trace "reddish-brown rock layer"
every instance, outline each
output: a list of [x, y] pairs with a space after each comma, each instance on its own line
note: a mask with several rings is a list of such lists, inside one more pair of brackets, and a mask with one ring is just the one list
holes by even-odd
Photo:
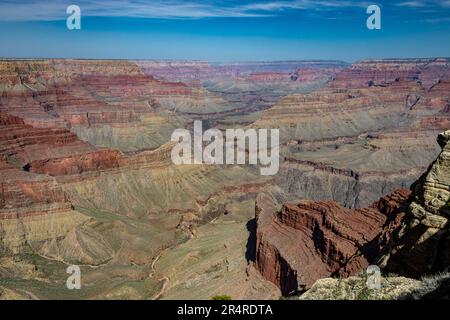
[[77, 136], [66, 129], [60, 128], [36, 128], [30, 125], [26, 125], [23, 120], [17, 117], [0, 115], [0, 156], [8, 162], [26, 171], [55, 175], [79, 173], [95, 170], [117, 167], [122, 156], [118, 150], [105, 150], [97, 149], [86, 143], [79, 140]]
[[377, 85], [385, 85], [393, 82], [398, 79], [417, 80], [421, 81], [425, 87], [429, 88], [440, 80], [450, 79], [450, 59], [438, 58], [436, 59], [399, 59], [371, 60], [363, 61], [355, 64], [337, 74], [336, 79], [330, 83], [330, 87], [337, 88], [359, 88]]
[[75, 174], [80, 174], [84, 172], [105, 170], [110, 168], [117, 167], [122, 156], [120, 152], [113, 150], [105, 150], [97, 149], [84, 142], [80, 141], [77, 136], [66, 129], [60, 128], [38, 128], [25, 124], [22, 118], [0, 113], [0, 219], [20, 218], [34, 216], [44, 216], [61, 213], [66, 214], [72, 210], [72, 206], [66, 193], [63, 188], [52, 176]]
[[316, 202], [312, 201], [290, 202], [283, 204], [277, 202], [283, 197], [275, 192], [259, 194], [256, 206], [257, 232], [257, 251], [256, 260], [257, 266], [264, 277], [279, 286], [283, 293], [287, 295], [308, 288], [318, 279], [335, 275], [344, 276], [354, 275], [366, 267], [379, 255], [383, 243], [389, 240], [388, 234], [384, 234], [385, 239], [379, 240], [384, 227], [388, 223], [392, 224], [396, 217], [400, 215], [403, 210], [403, 205], [410, 195], [410, 190], [399, 190], [388, 196], [381, 199], [369, 208], [356, 210], [346, 209], [333, 201], [324, 201]]
[[32, 161], [26, 165], [26, 170], [34, 173], [47, 174], [54, 176], [74, 174], [80, 174], [89, 171], [100, 171], [112, 168], [116, 168], [119, 167], [122, 156], [120, 152], [116, 150], [100, 150], [80, 155], [72, 155], [61, 158], [55, 158], [43, 160], [36, 160]]

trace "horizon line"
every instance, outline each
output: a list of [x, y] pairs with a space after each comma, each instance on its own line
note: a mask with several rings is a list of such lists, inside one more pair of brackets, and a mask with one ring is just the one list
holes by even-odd
[[156, 62], [194, 62], [198, 63], [221, 64], [266, 63], [284, 63], [307, 62], [326, 62], [343, 63], [349, 65], [369, 61], [384, 61], [407, 60], [440, 60], [438, 59], [450, 60], [450, 56], [432, 56], [428, 57], [381, 57], [365, 58], [352, 61], [348, 61], [339, 59], [306, 59], [268, 60], [261, 60], [223, 61], [199, 59], [173, 59], [141, 58], [137, 59], [123, 58], [85, 58], [63, 57], [20, 57], [0, 57], [0, 61], [19, 61], [42, 60], [52, 60], [97, 61], [120, 61], [139, 62], [143, 61]]

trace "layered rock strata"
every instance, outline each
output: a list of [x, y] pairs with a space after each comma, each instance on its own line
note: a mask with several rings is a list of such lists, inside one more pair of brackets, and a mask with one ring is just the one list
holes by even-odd
[[419, 277], [425, 274], [430, 274], [445, 270], [450, 266], [450, 228], [449, 224], [450, 206], [450, 130], [439, 135], [437, 142], [442, 148], [442, 152], [428, 170], [412, 187], [414, 194], [412, 201], [408, 208], [406, 217], [396, 232], [389, 253], [384, 256], [380, 263], [387, 271], [414, 277]]
[[[436, 134], [448, 128], [450, 118], [447, 112], [450, 99], [448, 81], [436, 74], [436, 82], [428, 89], [420, 81], [409, 78], [397, 78], [386, 84], [367, 87], [360, 84], [347, 88], [327, 88], [308, 94], [293, 94], [285, 97], [269, 109], [264, 111], [261, 116], [252, 126], [256, 128], [279, 128], [280, 134], [282, 158], [278, 183], [287, 193], [291, 193], [303, 198], [315, 200], [334, 200], [352, 208], [369, 206], [381, 196], [391, 192], [398, 188], [408, 188], [426, 169], [428, 165], [439, 154], [439, 148], [434, 142]], [[364, 74], [364, 69], [359, 71]]]
[[380, 252], [378, 238], [385, 224], [391, 221], [391, 216], [402, 210], [402, 204], [409, 196], [409, 190], [400, 190], [382, 199], [369, 208], [354, 210], [346, 209], [333, 201], [326, 201], [316, 202], [312, 201], [288, 202], [283, 203], [284, 197], [280, 190], [273, 190], [272, 192], [260, 194], [257, 199], [256, 208], [257, 233], [256, 238], [256, 264], [263, 276], [279, 286], [283, 294], [288, 295], [307, 289], [318, 279], [332, 276], [352, 276], [368, 266], [370, 261], [376, 258]]

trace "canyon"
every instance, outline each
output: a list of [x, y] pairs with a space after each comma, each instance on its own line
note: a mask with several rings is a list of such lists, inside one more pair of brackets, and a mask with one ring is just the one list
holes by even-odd
[[[369, 60], [351, 64], [338, 61], [300, 61], [216, 64], [198, 61], [55, 60], [0, 60], [0, 298], [45, 299], [209, 299], [215, 295], [228, 294], [234, 299], [275, 299], [311, 288], [318, 279], [335, 276], [346, 277], [354, 275], [376, 260], [388, 270], [405, 270], [411, 278], [449, 263], [444, 257], [432, 266], [413, 267], [404, 261], [414, 260], [414, 250], [398, 248], [400, 241], [415, 249], [412, 229], [423, 229], [432, 239], [445, 233], [443, 207], [447, 202], [448, 181], [442, 172], [446, 162], [446, 135], [435, 138], [450, 127], [450, 59]], [[279, 129], [280, 162], [278, 175], [262, 177], [256, 165], [174, 165], [170, 157], [174, 144], [170, 137], [176, 129], [194, 130], [194, 121], [202, 121], [205, 130], [250, 129]], [[72, 291], [65, 288], [66, 267], [71, 264], [80, 265], [82, 274], [82, 289]], [[428, 169], [438, 156], [437, 165]], [[424, 248], [430, 255], [437, 252]]]

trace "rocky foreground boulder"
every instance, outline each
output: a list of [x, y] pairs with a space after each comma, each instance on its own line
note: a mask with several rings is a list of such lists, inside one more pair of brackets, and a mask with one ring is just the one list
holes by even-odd
[[389, 277], [381, 279], [381, 285], [380, 290], [372, 290], [367, 287], [366, 278], [362, 276], [358, 277], [355, 276], [344, 279], [335, 279], [331, 278], [321, 279], [316, 282], [311, 289], [299, 297], [300, 300], [389, 300], [402, 298], [406, 298], [409, 293], [416, 291], [423, 290], [423, 285], [421, 281], [404, 277]]
[[411, 188], [413, 192], [413, 198], [407, 210], [407, 214], [399, 229], [395, 231], [393, 241], [387, 252], [378, 263], [387, 271], [414, 277], [419, 277], [424, 274], [434, 273], [446, 269], [450, 264], [450, 231], [449, 227], [450, 207], [450, 130], [438, 135], [437, 141], [442, 148], [442, 152], [428, 170]]
[[376, 289], [368, 287], [368, 275], [362, 272], [360, 275], [350, 277], [345, 279], [327, 278], [318, 280], [311, 289], [295, 299], [304, 300], [416, 300], [420, 299], [425, 300], [450, 299], [450, 273], [439, 273], [432, 276], [423, 277], [419, 280], [400, 276], [388, 276], [380, 278], [380, 287]]
[[443, 149], [440, 155], [423, 176], [408, 190], [401, 189], [381, 199], [368, 208], [354, 210], [345, 208], [333, 201], [288, 201], [287, 196], [278, 189], [272, 189], [259, 195], [256, 202], [257, 240], [256, 266], [264, 277], [277, 285], [286, 296], [312, 288], [317, 280], [325, 278], [344, 278], [359, 274], [372, 264], [379, 264], [385, 271], [416, 278], [443, 270], [450, 265], [450, 241], [448, 224], [450, 189], [450, 130], [439, 135], [438, 142]]

